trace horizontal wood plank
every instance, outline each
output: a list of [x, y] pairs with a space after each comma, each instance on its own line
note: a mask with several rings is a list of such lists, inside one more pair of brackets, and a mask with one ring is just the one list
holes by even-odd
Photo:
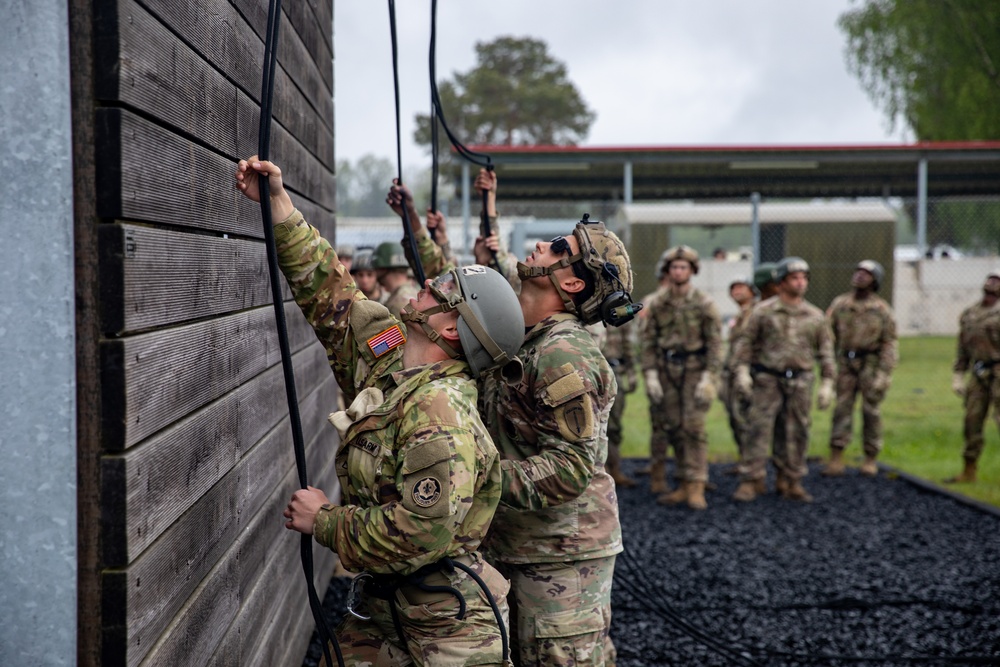
[[[243, 385], [120, 455], [106, 456], [102, 458], [103, 516], [105, 521], [103, 547], [105, 566], [123, 566], [132, 561], [235, 465], [245, 450], [257, 442], [287, 414], [282, 366], [275, 365]], [[322, 346], [317, 341], [293, 356], [297, 392], [300, 402], [332, 375]], [[310, 440], [321, 433], [332, 435], [323, 423], [319, 433], [304, 432], [304, 438]], [[331, 413], [337, 406], [331, 403], [326, 409]]]
[[[146, 655], [195, 590], [222, 559], [293, 467], [294, 457], [290, 447], [291, 431], [286, 418], [259, 442], [216, 484], [135, 561], [126, 568], [106, 570], [103, 576], [103, 614], [105, 626], [104, 646], [106, 659], [122, 656], [120, 664], [135, 665]], [[301, 402], [303, 430], [319, 433], [332, 399], [334, 381], [332, 376], [326, 384]], [[329, 440], [323, 433], [313, 440], [308, 455], [311, 462], [329, 457]], [[281, 519], [279, 513], [270, 520]]]
[[[281, 361], [273, 307], [263, 307], [215, 319], [120, 339], [103, 340], [101, 344], [103, 419], [105, 446], [108, 451], [119, 451], [135, 444], [248, 381], [267, 368]], [[316, 340], [313, 331], [295, 304], [286, 302], [285, 311], [291, 352], [295, 352]]]

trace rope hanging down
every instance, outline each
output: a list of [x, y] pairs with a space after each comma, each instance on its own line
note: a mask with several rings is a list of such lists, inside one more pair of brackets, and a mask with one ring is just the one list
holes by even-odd
[[[308, 487], [304, 442], [296, 392], [273, 229], [268, 178], [259, 178], [260, 200], [271, 288], [286, 392], [296, 465], [300, 487], [304, 489]], [[276, 65], [276, 54], [281, 12], [281, 0], [270, 0], [265, 40], [264, 60], [262, 69], [261, 102], [258, 139], [258, 155], [261, 160], [268, 160], [273, 102], [273, 88]], [[313, 582], [314, 572], [311, 535], [301, 534], [300, 553], [310, 606], [317, 628], [327, 665], [333, 665], [328, 647], [331, 642], [336, 650], [339, 665], [344, 665], [340, 648], [327, 625], [319, 598]]]
[[[459, 154], [467, 160], [492, 172], [494, 168], [490, 155], [473, 151], [460, 142], [448, 127], [443, 110], [436, 81], [436, 30], [437, 0], [431, 0], [431, 31], [429, 53], [429, 67], [432, 115], [431, 120], [432, 160], [432, 208], [436, 211], [436, 187], [438, 168], [438, 151], [437, 122], [443, 128], [451, 144]], [[488, 193], [483, 190], [480, 229], [480, 235], [485, 239], [489, 237], [492, 231], [489, 222], [488, 209]], [[496, 252], [491, 250], [492, 260], [495, 267], [499, 270], [499, 263]]]
[[[397, 58], [398, 48], [397, 40], [395, 6], [394, 0], [388, 0], [388, 5], [390, 24], [395, 102], [395, 115], [397, 146], [397, 180], [399, 184], [403, 184], [402, 176], [399, 85]], [[419, 286], [423, 289], [426, 279], [418, 251], [416, 240], [412, 229], [408, 210], [405, 200], [402, 205], [404, 232], [404, 238], [411, 252], [413, 266]]]

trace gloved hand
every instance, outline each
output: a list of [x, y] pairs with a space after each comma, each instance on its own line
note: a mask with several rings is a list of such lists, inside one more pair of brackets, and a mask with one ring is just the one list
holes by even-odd
[[646, 391], [650, 401], [654, 403], [659, 403], [664, 398], [664, 392], [658, 376], [658, 371], [654, 369], [644, 371], [644, 376], [646, 387]]
[[621, 389], [626, 393], [631, 393], [635, 391], [638, 385], [637, 374], [635, 366], [634, 365], [629, 367], [624, 376], [624, 385]]
[[701, 376], [698, 383], [695, 388], [694, 396], [695, 400], [695, 407], [699, 410], [708, 410], [712, 402], [717, 396], [717, 390], [715, 381], [710, 372], [704, 371]]
[[966, 386], [964, 377], [964, 373], [957, 371], [953, 373], [952, 384], [952, 389], [956, 395], [962, 398], [966, 397]]
[[826, 410], [831, 406], [834, 396], [834, 382], [832, 378], [824, 378], [821, 381], [817, 396], [817, 407], [821, 410]]
[[745, 365], [741, 365], [736, 368], [734, 382], [734, 388], [739, 398], [746, 401], [750, 399], [752, 394], [753, 381], [750, 372], [749, 367]]
[[877, 401], [881, 401], [884, 397], [891, 384], [891, 377], [886, 371], [878, 370], [875, 375], [872, 382], [872, 390], [875, 395]]

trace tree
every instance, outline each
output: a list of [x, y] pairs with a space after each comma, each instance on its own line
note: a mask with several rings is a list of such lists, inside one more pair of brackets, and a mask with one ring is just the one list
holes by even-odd
[[337, 161], [337, 189], [338, 211], [341, 215], [359, 217], [380, 217], [389, 214], [385, 198], [392, 180], [396, 175], [396, 169], [390, 160], [367, 154], [358, 159], [355, 165], [346, 160]]
[[[448, 127], [464, 145], [573, 145], [586, 137], [595, 118], [573, 84], [568, 80], [566, 67], [550, 55], [546, 44], [539, 39], [507, 37], [498, 38], [492, 42], [476, 44], [477, 66], [465, 74], [456, 73], [453, 81], [445, 81], [437, 86]], [[430, 115], [417, 114], [414, 138], [419, 145], [431, 147]], [[447, 138], [443, 130], [439, 132], [443, 156], [447, 156]]]
[[1000, 139], [1000, 3], [995, 0], [863, 0], [862, 6], [844, 13], [837, 22], [847, 38], [846, 52], [849, 65], [875, 103], [884, 108], [893, 127], [901, 119], [923, 141]]

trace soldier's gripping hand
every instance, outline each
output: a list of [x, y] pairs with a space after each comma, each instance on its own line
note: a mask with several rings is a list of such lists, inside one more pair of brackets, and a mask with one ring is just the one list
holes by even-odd
[[966, 395], [966, 385], [964, 379], [964, 373], [957, 371], [953, 373], [952, 384], [952, 389], [956, 395], [963, 399]]
[[644, 370], [644, 376], [647, 394], [651, 402], [657, 403], [663, 400], [664, 395], [664, 391], [660, 382], [657, 369]]
[[715, 381], [710, 372], [704, 371], [701, 376], [698, 383], [695, 388], [694, 396], [695, 400], [695, 407], [700, 410], [708, 410], [717, 396], [717, 389]]
[[834, 380], [831, 378], [825, 378], [821, 380], [819, 389], [817, 393], [817, 407], [821, 410], [826, 410], [831, 406], [834, 396]]
[[321, 508], [325, 505], [329, 505], [330, 501], [322, 490], [310, 486], [306, 489], [300, 489], [295, 492], [283, 513], [284, 517], [289, 520], [284, 524], [287, 529], [294, 530], [304, 534], [313, 534], [315, 518]]
[[260, 202], [260, 177], [267, 176], [272, 217], [273, 224], [277, 224], [288, 218], [295, 210], [292, 201], [283, 186], [281, 171], [277, 165], [268, 161], [261, 160], [255, 155], [243, 160], [239, 160], [235, 174], [236, 188], [249, 199], [255, 202]]
[[750, 372], [749, 367], [745, 365], [741, 365], [736, 368], [734, 380], [734, 388], [738, 397], [746, 402], [751, 398], [753, 382]]

